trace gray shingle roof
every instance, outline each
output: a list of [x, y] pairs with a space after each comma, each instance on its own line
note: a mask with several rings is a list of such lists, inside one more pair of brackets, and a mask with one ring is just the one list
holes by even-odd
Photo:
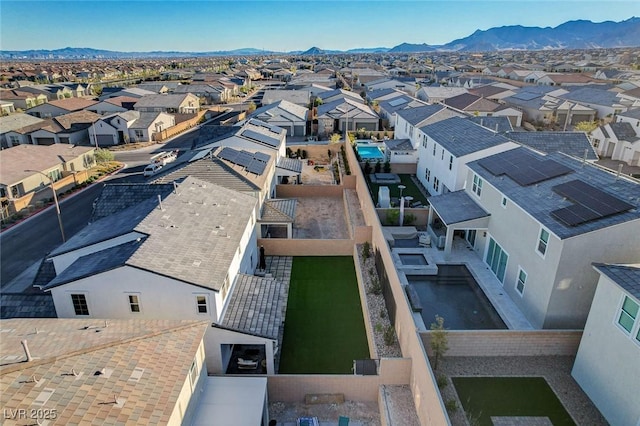
[[35, 294], [15, 293], [8, 293], [2, 292], [0, 295], [0, 319], [19, 318], [56, 318], [57, 316], [53, 299], [50, 293]]
[[444, 109], [445, 107], [441, 105], [427, 105], [419, 107], [406, 109], [397, 111], [397, 115], [401, 117], [405, 120], [412, 125], [416, 125], [436, 113]]
[[607, 106], [611, 106], [615, 104], [619, 104], [621, 100], [617, 97], [617, 93], [592, 87], [582, 87], [560, 96], [558, 96], [565, 99], [584, 103], [602, 105]]
[[420, 130], [433, 139], [445, 149], [453, 155], [459, 157], [506, 143], [510, 140], [491, 130], [485, 128], [466, 119], [458, 117], [454, 117], [422, 127]]
[[385, 140], [384, 143], [387, 149], [394, 151], [415, 151], [415, 150], [409, 139], [393, 139], [389, 140]]
[[157, 194], [164, 198], [173, 190], [173, 185], [167, 184], [150, 185], [146, 183], [125, 183], [123, 184], [106, 184], [103, 188], [100, 194], [94, 203], [91, 221], [94, 222], [101, 218], [112, 215], [127, 208], [137, 205], [143, 201], [152, 198], [157, 199]]
[[145, 242], [130, 258], [127, 265], [150, 271], [202, 287], [219, 290], [237, 250], [242, 236], [258, 203], [257, 198], [188, 176], [178, 187], [177, 193], [171, 193], [163, 202], [163, 209], [155, 208], [134, 230], [149, 235]]
[[511, 132], [513, 129], [512, 125], [508, 117], [504, 116], [474, 116], [467, 119], [471, 121], [482, 126], [491, 130], [497, 131], [499, 133]]
[[294, 221], [297, 204], [297, 199], [272, 199], [266, 201], [263, 205], [260, 221], [265, 222], [286, 222], [290, 223]]
[[[173, 170], [169, 173], [160, 177], [157, 182], [162, 183], [166, 183], [174, 181], [182, 181], [189, 175], [207, 182], [240, 192], [253, 193], [261, 190], [265, 184], [268, 173], [258, 175], [248, 172], [242, 167], [216, 157], [208, 158], [209, 157], [183, 164], [183, 166]], [[267, 171], [273, 159], [273, 155], [267, 164]]]
[[640, 300], [640, 264], [630, 265], [618, 265], [612, 264], [594, 263], [593, 266], [617, 284], [636, 298]]
[[437, 211], [440, 218], [447, 225], [458, 223], [471, 220], [491, 216], [484, 209], [463, 190], [430, 197], [428, 199], [431, 206]]
[[638, 137], [635, 132], [633, 127], [630, 123], [626, 122], [617, 122], [608, 124], [616, 136], [616, 139], [630, 142], [634, 141], [638, 139]]
[[[524, 146], [485, 158], [494, 158], [499, 160], [501, 155], [512, 155], [517, 150], [523, 150], [539, 160], [550, 159], [570, 168], [574, 171], [565, 175], [543, 181], [534, 185], [522, 186], [507, 176], [495, 176], [479, 164], [480, 160], [467, 163], [468, 167], [512, 201], [519, 206], [558, 237], [564, 239], [627, 222], [640, 220], [640, 184], [623, 178], [616, 179], [615, 174], [608, 172], [588, 163], [584, 164], [579, 160], [561, 153], [553, 153], [545, 156], [534, 152]], [[573, 203], [552, 190], [553, 186], [577, 179], [583, 181], [607, 193], [635, 206], [632, 210], [584, 223], [573, 227], [567, 226], [552, 217], [551, 212], [555, 210], [573, 205]]]
[[287, 300], [287, 296], [284, 285], [279, 281], [275, 279], [242, 274], [237, 274], [236, 281], [221, 323], [224, 327], [277, 340], [280, 330], [284, 322]]
[[640, 108], [635, 108], [627, 111], [623, 112], [619, 114], [620, 116], [638, 119], [640, 119]]
[[90, 276], [122, 266], [131, 256], [144, 243], [144, 238], [141, 238], [103, 250], [86, 255], [79, 258], [65, 269], [44, 287], [45, 290], [73, 281]]
[[587, 160], [596, 160], [599, 158], [584, 132], [511, 132], [505, 136], [513, 140], [537, 150], [547, 153], [558, 152], [562, 152], [568, 155], [580, 158], [584, 157], [585, 150], [587, 150]]

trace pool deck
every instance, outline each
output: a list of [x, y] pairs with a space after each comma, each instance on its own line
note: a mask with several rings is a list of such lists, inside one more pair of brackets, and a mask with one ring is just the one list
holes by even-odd
[[[432, 243], [432, 247], [422, 247], [412, 249], [411, 253], [424, 253], [430, 265], [445, 264], [461, 264], [466, 265], [478, 284], [509, 329], [516, 330], [533, 330], [534, 328], [504, 290], [503, 286], [474, 250], [469, 247], [466, 241], [460, 238], [455, 238], [451, 255], [449, 259], [445, 259], [444, 251], [437, 249]], [[394, 257], [399, 272], [405, 272], [406, 266], [401, 264], [399, 257]], [[403, 284], [408, 284], [405, 274], [401, 273], [400, 277]], [[406, 248], [402, 248], [402, 253], [409, 253]], [[420, 328], [421, 324], [415, 324]]]

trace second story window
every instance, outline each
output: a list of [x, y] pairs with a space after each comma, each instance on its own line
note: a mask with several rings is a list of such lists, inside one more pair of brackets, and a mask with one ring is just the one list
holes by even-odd
[[454, 156], [450, 155], [449, 162], [449, 170], [452, 170], [453, 162], [453, 157]]
[[474, 175], [473, 179], [472, 190], [479, 198], [481, 196], [483, 181], [478, 175]]
[[434, 142], [432, 154], [435, 158], [436, 152], [436, 143]]
[[549, 241], [549, 232], [544, 229], [541, 229], [540, 231], [538, 244], [537, 249], [537, 250], [540, 254], [544, 256], [546, 253]]
[[617, 322], [623, 329], [630, 333], [634, 327], [634, 323], [638, 318], [638, 313], [640, 309], [640, 306], [630, 298], [628, 296], [624, 296], [623, 304], [622, 304], [620, 313]]
[[197, 295], [196, 297], [197, 313], [200, 314], [207, 314], [208, 312], [208, 305], [207, 296], [205, 295]]
[[129, 296], [128, 294], [128, 299], [130, 310], [130, 312], [135, 313], [139, 313], [140, 311], [141, 313], [139, 296], [134, 294], [130, 294]]
[[71, 298], [73, 305], [75, 315], [88, 316], [89, 312], [88, 305], [85, 294], [71, 294]]

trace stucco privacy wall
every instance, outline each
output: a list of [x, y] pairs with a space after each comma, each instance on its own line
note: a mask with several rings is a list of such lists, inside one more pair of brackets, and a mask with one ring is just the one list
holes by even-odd
[[378, 250], [388, 277], [390, 289], [396, 302], [395, 327], [404, 358], [411, 358], [412, 365], [410, 379], [410, 387], [413, 394], [416, 410], [421, 423], [425, 425], [450, 425], [446, 411], [435, 382], [435, 378], [428, 362], [425, 350], [416, 328], [402, 289], [400, 280], [380, 226], [379, 220], [372, 201], [363, 175], [360, 171], [352, 146], [348, 145], [346, 149], [347, 157], [353, 174], [348, 177], [350, 181], [355, 180], [356, 190], [366, 224], [372, 227], [372, 245], [374, 250]]
[[[552, 330], [544, 331], [528, 330], [524, 331], [508, 330], [484, 330], [480, 331], [450, 330], [447, 333], [449, 347], [445, 356], [467, 356], [471, 357], [494, 356], [575, 356], [579, 345], [582, 334], [582, 330]], [[431, 356], [430, 344], [431, 332], [421, 332], [422, 343]]]
[[276, 193], [278, 198], [292, 198], [307, 197], [311, 198], [318, 197], [330, 197], [343, 198], [343, 190], [345, 188], [341, 185], [299, 185], [288, 184], [284, 185], [276, 185]]
[[345, 399], [352, 401], [377, 402], [379, 386], [384, 385], [400, 385], [409, 383], [412, 363], [410, 359], [398, 358], [380, 358], [379, 374], [375, 376], [331, 375], [278, 375], [268, 376], [268, 391], [269, 399], [273, 401], [290, 402], [302, 402], [306, 394], [344, 394]]
[[354, 239], [336, 239], [332, 240], [318, 239], [286, 239], [267, 238], [263, 239], [258, 239], [258, 246], [264, 246], [266, 254], [270, 256], [353, 256]]

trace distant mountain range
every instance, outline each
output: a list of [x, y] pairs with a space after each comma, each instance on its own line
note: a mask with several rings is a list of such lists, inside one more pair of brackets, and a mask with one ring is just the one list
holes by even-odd
[[218, 56], [241, 56], [279, 54], [299, 54], [309, 56], [331, 54], [386, 53], [409, 53], [439, 51], [480, 51], [525, 50], [574, 49], [628, 47], [640, 46], [640, 18], [633, 17], [627, 20], [619, 22], [607, 21], [599, 23], [583, 20], [569, 21], [553, 28], [527, 27], [518, 25], [497, 27], [482, 31], [478, 30], [467, 37], [455, 40], [443, 45], [436, 45], [403, 43], [392, 48], [379, 47], [371, 48], [356, 48], [345, 51], [333, 50], [324, 50], [317, 47], [312, 47], [306, 51], [276, 52], [253, 48], [246, 48], [224, 51], [194, 52], [161, 51], [143, 52], [122, 52], [84, 48], [74, 48], [70, 47], [54, 50], [0, 51], [0, 59], [18, 59], [22, 58], [33, 59], [83, 59], [195, 57]]

